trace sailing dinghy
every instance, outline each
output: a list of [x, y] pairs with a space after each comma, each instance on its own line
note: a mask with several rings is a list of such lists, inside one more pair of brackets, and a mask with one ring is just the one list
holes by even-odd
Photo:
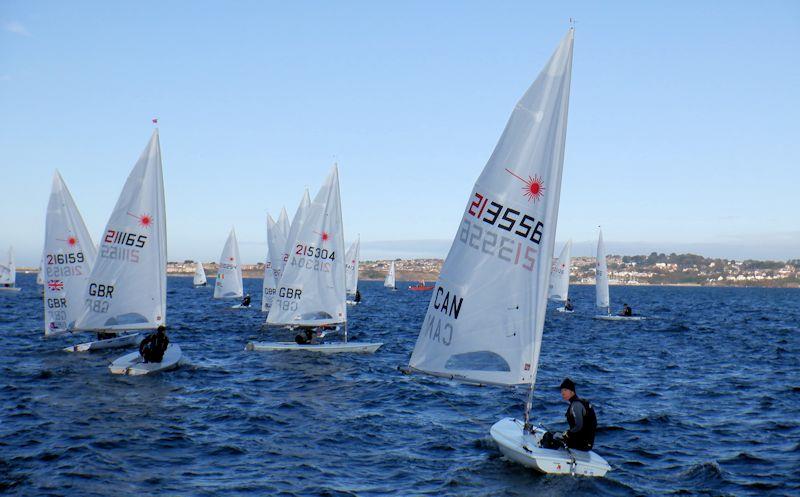
[[434, 289], [434, 286], [430, 285], [427, 285], [424, 280], [422, 280], [416, 285], [412, 285], [408, 286], [408, 289], [412, 291], [429, 291]]
[[204, 268], [202, 262], [198, 261], [195, 264], [195, 272], [193, 278], [193, 285], [195, 288], [207, 286], [207, 279]]
[[[549, 289], [549, 299], [558, 302], [565, 303], [568, 298], [571, 257], [572, 240], [568, 240], [561, 252], [558, 260], [554, 262], [551, 271]], [[575, 310], [567, 310], [563, 305], [557, 308], [557, 312], [566, 313], [573, 313]]]
[[[166, 275], [167, 253], [165, 207], [161, 155], [158, 129], [155, 128], [148, 144], [130, 173], [103, 233], [97, 257], [88, 280], [84, 294], [85, 307], [76, 324], [76, 329], [112, 333], [118, 333], [133, 330], [150, 330], [166, 325]], [[147, 365], [148, 373], [171, 369], [179, 363], [181, 353], [179, 345], [170, 344], [164, 356], [177, 359]], [[133, 352], [114, 361], [110, 371], [115, 374], [127, 374], [127, 368], [135, 366], [143, 361], [138, 352]], [[141, 338], [134, 334], [117, 338], [137, 343]], [[101, 340], [100, 345], [107, 344], [107, 340]]]
[[[226, 243], [221, 254], [215, 283], [214, 298], [218, 299], [243, 298], [243, 286], [238, 244], [234, 227], [232, 228], [226, 241]], [[234, 306], [235, 309], [241, 306]]]
[[490, 433], [507, 459], [542, 472], [602, 476], [611, 468], [595, 453], [540, 448], [538, 443], [543, 431], [533, 428], [529, 417], [541, 346], [559, 205], [572, 59], [573, 33], [571, 28], [544, 69], [516, 106], [496, 147], [469, 197], [457, 234], [442, 268], [407, 370], [466, 382], [509, 386], [528, 385], [529, 395], [524, 411], [524, 420], [506, 418], [492, 425]]
[[594, 319], [608, 321], [619, 321], [628, 322], [645, 320], [644, 316], [635, 316], [612, 315], [610, 311], [609, 278], [607, 266], [606, 253], [601, 229], [598, 238], [596, 261], [596, 307], [605, 310], [605, 314], [594, 315]]
[[346, 281], [346, 292], [348, 297], [352, 296], [354, 298], [346, 300], [347, 305], [357, 305], [359, 302], [355, 300], [355, 296], [358, 291], [359, 268], [360, 254], [360, 235], [357, 240], [351, 245], [346, 254], [346, 265], [345, 269]]
[[309, 329], [329, 329], [342, 325], [344, 329], [344, 341], [324, 343], [272, 342], [248, 342], [245, 350], [256, 351], [295, 351], [300, 350], [326, 354], [349, 352], [374, 353], [383, 343], [348, 342], [344, 246], [344, 236], [338, 175], [338, 169], [335, 164], [325, 182], [308, 208], [297, 234], [290, 241], [289, 259], [284, 267], [272, 308], [267, 316], [267, 325]]
[[396, 273], [395, 261], [391, 261], [390, 266], [384, 281], [384, 287], [394, 290], [397, 290], [396, 283], [395, 273]]
[[9, 293], [10, 294], [15, 294], [21, 291], [21, 288], [16, 287], [16, 270], [13, 247], [9, 247], [8, 256], [8, 262], [6, 265], [0, 264], [0, 291]]

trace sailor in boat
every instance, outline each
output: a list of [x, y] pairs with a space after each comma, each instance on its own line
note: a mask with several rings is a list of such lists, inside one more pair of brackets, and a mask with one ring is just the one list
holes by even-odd
[[557, 449], [564, 447], [577, 450], [588, 451], [592, 449], [594, 443], [597, 421], [595, 412], [590, 402], [577, 396], [574, 382], [567, 377], [560, 385], [562, 399], [570, 403], [565, 415], [570, 428], [562, 434], [555, 434], [548, 431], [542, 438], [540, 444], [542, 448]]
[[305, 327], [301, 328], [301, 333], [295, 336], [295, 342], [299, 345], [309, 345], [321, 343], [321, 339], [325, 336], [327, 330], [335, 329], [335, 326], [321, 326], [317, 327]]
[[139, 351], [145, 363], [161, 362], [169, 344], [169, 340], [165, 332], [166, 329], [163, 325], [158, 327], [156, 332], [149, 335], [139, 344]]
[[241, 307], [250, 307], [251, 302], [251, 298], [250, 294], [246, 294], [241, 303]]
[[573, 311], [574, 309], [574, 307], [570, 299], [568, 297], [567, 299], [564, 306], [564, 307], [566, 311]]
[[358, 303], [361, 301], [361, 295], [359, 290], [357, 289], [355, 295], [354, 300], [357, 304]]
[[623, 309], [620, 315], [623, 316], [633, 316], [632, 308], [626, 303], [624, 304], [623, 305]]
[[117, 336], [115, 333], [103, 332], [97, 332], [97, 336], [98, 340], [106, 340], [114, 338]]

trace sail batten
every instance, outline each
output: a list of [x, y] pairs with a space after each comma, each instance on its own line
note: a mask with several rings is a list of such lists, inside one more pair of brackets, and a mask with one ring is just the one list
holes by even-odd
[[504, 385], [531, 384], [535, 381], [546, 307], [558, 212], [566, 133], [572, 58], [573, 34], [570, 30], [537, 78], [515, 107], [493, 153], [470, 194], [457, 232], [434, 289], [420, 333], [409, 363], [410, 367], [432, 374], [471, 382]]

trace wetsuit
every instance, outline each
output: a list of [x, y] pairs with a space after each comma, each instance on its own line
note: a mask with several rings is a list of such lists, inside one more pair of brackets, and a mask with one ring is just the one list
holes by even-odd
[[354, 301], [357, 303], [361, 301], [361, 295], [359, 290], [357, 290], [354, 299]]
[[565, 310], [570, 311], [572, 311], [574, 308], [572, 303], [568, 300], [565, 304]]
[[248, 296], [245, 296], [241, 304], [242, 307], [249, 307], [251, 302], [251, 298], [248, 294]]
[[597, 423], [596, 416], [593, 408], [589, 402], [574, 395], [570, 400], [569, 406], [566, 412], [566, 417], [569, 424], [570, 428], [565, 434], [564, 441], [569, 448], [586, 451], [592, 448], [594, 441]]
[[625, 306], [622, 314], [624, 316], [633, 316], [631, 307], [627, 306]]
[[161, 362], [164, 354], [169, 344], [169, 340], [165, 334], [156, 332], [147, 336], [139, 345], [139, 351], [145, 362]]

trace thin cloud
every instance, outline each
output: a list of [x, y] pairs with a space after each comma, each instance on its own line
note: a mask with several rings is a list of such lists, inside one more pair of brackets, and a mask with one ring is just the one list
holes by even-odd
[[31, 36], [30, 32], [26, 29], [24, 25], [16, 21], [5, 22], [3, 28], [4, 26], [5, 31], [21, 36], [25, 36], [27, 37]]

